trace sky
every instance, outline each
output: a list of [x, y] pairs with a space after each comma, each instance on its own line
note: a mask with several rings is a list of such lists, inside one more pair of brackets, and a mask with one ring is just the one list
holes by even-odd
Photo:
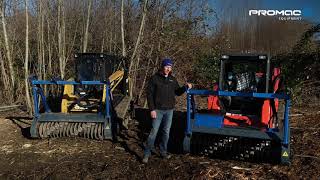
[[302, 10], [302, 17], [308, 20], [316, 23], [320, 23], [320, 0], [262, 0], [263, 2], [263, 6], [267, 8], [275, 8], [284, 9], [286, 8], [291, 9], [298, 9]]

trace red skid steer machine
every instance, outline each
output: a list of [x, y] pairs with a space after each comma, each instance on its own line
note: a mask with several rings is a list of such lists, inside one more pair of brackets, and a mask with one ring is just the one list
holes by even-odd
[[[251, 54], [247, 55], [222, 55], [220, 62], [220, 67], [219, 84], [214, 85], [214, 90], [200, 90], [192, 89], [187, 91], [187, 124], [184, 141], [184, 151], [198, 154], [227, 159], [234, 159], [257, 162], [264, 162], [289, 164], [290, 151], [289, 114], [290, 100], [288, 95], [281, 91], [283, 86], [283, 79], [280, 75], [280, 68], [272, 67], [270, 61], [270, 57], [264, 54]], [[208, 108], [204, 110], [196, 108], [195, 95], [208, 96]]]

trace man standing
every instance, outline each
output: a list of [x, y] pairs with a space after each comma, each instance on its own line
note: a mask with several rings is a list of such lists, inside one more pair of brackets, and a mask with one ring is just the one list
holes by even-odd
[[151, 154], [151, 150], [154, 146], [154, 144], [160, 125], [162, 125], [160, 130], [162, 134], [160, 145], [160, 153], [163, 158], [168, 159], [171, 157], [167, 152], [167, 144], [169, 139], [169, 135], [172, 121], [173, 114], [173, 110], [175, 105], [175, 95], [181, 96], [188, 88], [192, 88], [192, 84], [188, 83], [184, 86], [180, 87], [175, 77], [171, 75], [173, 63], [171, 59], [164, 59], [162, 62], [160, 71], [153, 75], [150, 80], [148, 85], [147, 98], [149, 108], [151, 112], [150, 113], [152, 120], [152, 128], [147, 140], [146, 145], [144, 152], [143, 163], [147, 163], [148, 159]]

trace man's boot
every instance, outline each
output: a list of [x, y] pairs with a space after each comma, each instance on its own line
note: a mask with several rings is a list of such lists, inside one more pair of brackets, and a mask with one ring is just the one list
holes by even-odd
[[148, 162], [148, 160], [149, 156], [144, 155], [143, 160], [142, 158], [142, 163], [147, 164]]

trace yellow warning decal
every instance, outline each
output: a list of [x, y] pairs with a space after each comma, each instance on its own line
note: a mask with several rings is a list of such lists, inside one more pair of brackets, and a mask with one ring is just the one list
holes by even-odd
[[288, 152], [286, 151], [284, 151], [282, 155], [282, 156], [287, 157], [288, 157]]

